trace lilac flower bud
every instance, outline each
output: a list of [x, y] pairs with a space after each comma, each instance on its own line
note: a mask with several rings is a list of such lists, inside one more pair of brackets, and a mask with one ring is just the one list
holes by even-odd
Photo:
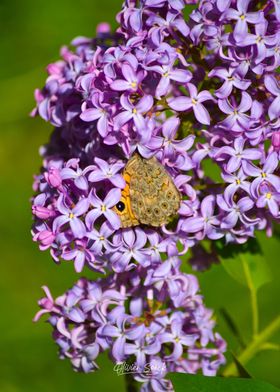
[[49, 230], [44, 230], [38, 233], [38, 234], [34, 236], [34, 240], [38, 240], [41, 244], [41, 245], [49, 247], [54, 242], [55, 238], [56, 237], [54, 233], [53, 233]]
[[280, 151], [280, 131], [275, 131], [277, 132], [273, 132], [272, 137], [272, 145], [275, 151], [278, 152]]
[[32, 212], [35, 216], [39, 218], [39, 219], [46, 220], [50, 218], [55, 216], [55, 212], [51, 210], [48, 208], [41, 206], [33, 206], [32, 208]]
[[105, 22], [98, 24], [96, 30], [98, 36], [103, 36], [101, 35], [106, 34], [110, 33], [111, 29], [111, 28], [110, 24], [109, 24]]
[[56, 168], [51, 167], [44, 175], [46, 180], [51, 187], [58, 188], [58, 189], [61, 187], [62, 181], [60, 174], [60, 171]]

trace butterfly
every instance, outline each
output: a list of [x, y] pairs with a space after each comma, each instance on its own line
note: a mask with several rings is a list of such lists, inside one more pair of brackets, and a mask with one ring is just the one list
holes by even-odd
[[123, 175], [126, 185], [122, 192], [121, 199], [113, 209], [119, 215], [123, 228], [135, 226], [143, 224], [155, 227], [159, 227], [169, 222], [174, 215], [176, 215], [180, 207], [181, 195], [168, 172], [166, 170], [155, 157], [146, 160], [136, 153], [129, 160], [124, 169]]

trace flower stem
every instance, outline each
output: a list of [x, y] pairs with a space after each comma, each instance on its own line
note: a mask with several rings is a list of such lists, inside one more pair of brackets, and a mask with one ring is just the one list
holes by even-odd
[[126, 375], [125, 373], [125, 378], [126, 392], [138, 392], [137, 382], [135, 380], [131, 374], [127, 373]]
[[[244, 365], [250, 361], [256, 353], [260, 350], [262, 345], [267, 342], [270, 338], [280, 327], [280, 316], [279, 316], [271, 322], [264, 330], [254, 337], [253, 341], [249, 344], [247, 348], [237, 358], [240, 363]], [[237, 376], [237, 370], [235, 364], [231, 362], [226, 368], [223, 373], [223, 376], [227, 377], [230, 376]]]
[[244, 256], [240, 255], [242, 262], [247, 282], [248, 287], [250, 291], [251, 302], [252, 314], [252, 323], [253, 337], [257, 335], [258, 334], [259, 326], [259, 315], [258, 306], [257, 295], [257, 291], [253, 283], [250, 270], [247, 261], [242, 257]]

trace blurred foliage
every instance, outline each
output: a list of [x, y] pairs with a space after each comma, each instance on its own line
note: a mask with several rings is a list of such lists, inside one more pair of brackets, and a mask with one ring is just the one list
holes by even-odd
[[[0, 57], [0, 163], [1, 179], [0, 183], [1, 213], [0, 227], [1, 255], [1, 270], [0, 289], [1, 301], [0, 392], [44, 392], [57, 391], [64, 392], [87, 391], [93, 388], [101, 392], [113, 388], [118, 391], [124, 391], [124, 383], [122, 378], [116, 375], [110, 362], [105, 356], [98, 361], [101, 370], [95, 374], [87, 375], [77, 374], [72, 371], [69, 362], [58, 360], [56, 347], [52, 341], [50, 327], [42, 322], [35, 325], [31, 321], [37, 309], [36, 301], [42, 294], [40, 286], [47, 284], [55, 296], [61, 294], [77, 280], [72, 263], [64, 263], [58, 266], [53, 263], [48, 253], [42, 253], [32, 241], [30, 233], [31, 217], [29, 200], [32, 193], [32, 174], [38, 172], [41, 162], [38, 152], [38, 147], [47, 141], [52, 128], [39, 119], [29, 119], [28, 114], [34, 106], [33, 91], [37, 86], [42, 86], [46, 77], [44, 69], [48, 63], [57, 59], [60, 46], [68, 43], [77, 35], [94, 36], [96, 24], [102, 21], [109, 21], [115, 25], [114, 18], [121, 5], [121, 0], [104, 0], [100, 2], [85, 0], [77, 2], [72, 0], [48, 1], [20, 0], [14, 1], [0, 0], [0, 43], [2, 53]], [[249, 340], [251, 332], [250, 300], [246, 288], [240, 285], [231, 278], [220, 265], [214, 265], [208, 272], [198, 274], [202, 290], [207, 306], [215, 309], [219, 331], [228, 341], [230, 350], [236, 351], [238, 343], [218, 309], [224, 308], [238, 325], [244, 339]], [[259, 295], [261, 322], [262, 328], [279, 312], [279, 285], [280, 273], [279, 262], [280, 244], [279, 239], [271, 241], [262, 234], [258, 236], [266, 259], [272, 273], [273, 281], [260, 289]], [[248, 364], [247, 369], [252, 376], [280, 385], [279, 375], [280, 351], [264, 351]], [[273, 343], [280, 344], [280, 334], [274, 336]], [[191, 272], [190, 267], [185, 264], [185, 270]]]
[[221, 261], [223, 266], [228, 273], [241, 284], [245, 285], [247, 287], [251, 287], [256, 291], [272, 279], [269, 267], [263, 253], [259, 242], [255, 238], [251, 238], [244, 244], [229, 244], [225, 245], [224, 241], [215, 241], [215, 247], [216, 251]]
[[171, 377], [176, 392], [182, 392], [186, 391], [191, 392], [225, 392], [223, 391], [232, 392], [240, 391], [245, 392], [279, 392], [280, 390], [269, 384], [261, 381], [251, 379], [251, 380], [231, 378], [227, 378], [213, 377], [207, 378], [202, 376], [186, 375], [176, 373], [178, 374], [172, 374]]

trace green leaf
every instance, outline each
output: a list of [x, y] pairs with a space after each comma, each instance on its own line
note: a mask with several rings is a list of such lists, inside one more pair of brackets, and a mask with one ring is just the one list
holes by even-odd
[[250, 379], [252, 378], [248, 371], [245, 368], [240, 362], [236, 356], [232, 353], [231, 354], [232, 356], [238, 372], [238, 376], [242, 378]]
[[265, 382], [252, 379], [231, 378], [211, 377], [207, 377], [200, 375], [193, 375], [178, 373], [174, 373], [169, 376], [176, 392], [240, 392], [279, 392], [280, 390], [272, 385]]
[[251, 239], [245, 244], [231, 244], [225, 245], [221, 242], [217, 242], [214, 246], [223, 266], [230, 276], [232, 277], [240, 283], [248, 287], [252, 286], [256, 291], [265, 284], [271, 281], [271, 273], [259, 243], [256, 239]]
[[240, 331], [235, 322], [229, 313], [225, 308], [222, 308], [220, 311], [221, 314], [228, 327], [232, 333], [237, 339], [240, 345], [243, 349], [246, 348], [246, 345], [240, 332]]

